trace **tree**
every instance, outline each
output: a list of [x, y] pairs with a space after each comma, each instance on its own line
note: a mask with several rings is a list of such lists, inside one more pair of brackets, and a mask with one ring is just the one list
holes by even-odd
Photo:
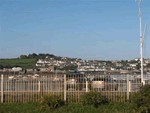
[[4, 66], [0, 64], [0, 69], [3, 69], [4, 67]]
[[10, 65], [6, 65], [6, 66], [3, 67], [5, 68], [10, 68], [14, 67]]
[[24, 59], [28, 58], [27, 55], [20, 55], [20, 59]]
[[13, 66], [15, 67], [20, 67], [17, 65], [17, 64]]
[[37, 58], [37, 54], [35, 53], [31, 54], [30, 55], [29, 53], [28, 58]]
[[138, 66], [137, 64], [136, 69], [138, 69], [138, 71], [141, 67], [140, 63], [138, 63]]

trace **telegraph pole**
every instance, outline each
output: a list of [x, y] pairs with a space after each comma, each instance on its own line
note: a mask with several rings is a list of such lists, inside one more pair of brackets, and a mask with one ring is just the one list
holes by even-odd
[[142, 20], [141, 15], [142, 17], [141, 6], [141, 0], [139, 0], [139, 11], [140, 25], [140, 47], [141, 51], [140, 49], [141, 53], [141, 84], [143, 84], [143, 44], [142, 31]]
[[[143, 82], [144, 82], [143, 79], [143, 47], [144, 39], [146, 31], [147, 23], [146, 24], [143, 36], [142, 38], [142, 20], [141, 16], [142, 18], [141, 4], [142, 0], [138, 0], [139, 1], [139, 11], [140, 25], [140, 48], [141, 62], [141, 84], [144, 85]], [[136, 0], [134, 0], [136, 1], [138, 1]]]

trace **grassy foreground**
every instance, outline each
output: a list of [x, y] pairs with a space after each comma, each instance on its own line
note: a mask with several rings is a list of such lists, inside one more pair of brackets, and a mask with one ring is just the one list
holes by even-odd
[[17, 65], [21, 67], [31, 67], [35, 66], [35, 64], [37, 60], [36, 58], [32, 58], [30, 59], [0, 59], [0, 64], [4, 66], [8, 65], [13, 66]]
[[101, 105], [100, 107], [96, 108], [92, 106], [84, 106], [80, 104], [72, 104], [64, 105], [63, 107], [52, 110], [40, 110], [40, 105], [39, 103], [27, 102], [29, 103], [22, 104], [12, 103], [14, 104], [6, 103], [2, 104], [1, 102], [0, 107], [0, 113], [131, 113], [128, 108], [128, 107], [129, 106], [124, 103], [119, 103], [113, 104], [113, 103], [105, 105]]

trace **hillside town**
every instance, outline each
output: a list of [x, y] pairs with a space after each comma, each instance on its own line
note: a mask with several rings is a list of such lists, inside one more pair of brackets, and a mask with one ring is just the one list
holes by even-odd
[[[64, 72], [69, 71], [74, 72], [72, 71], [85, 72], [114, 72], [127, 73], [132, 71], [133, 72], [140, 72], [140, 59], [138, 58], [136, 58], [132, 60], [120, 60], [122, 61], [114, 60], [109, 61], [95, 60], [84, 60], [76, 58], [60, 57], [59, 59], [54, 57], [46, 56], [45, 58], [37, 59], [37, 60], [34, 67], [32, 68], [28, 68], [24, 69], [20, 67], [4, 68], [0, 70], [2, 72], [27, 72], [25, 73], [34, 72]], [[144, 59], [144, 72], [149, 72], [150, 68], [150, 59]]]
[[[140, 59], [138, 58], [133, 59], [135, 60], [123, 60], [119, 61], [115, 60], [109, 61], [91, 60], [85, 60], [74, 58], [76, 59], [68, 59], [67, 57], [63, 57], [59, 60], [55, 60], [54, 58], [50, 58], [46, 57], [45, 59], [39, 59], [36, 64], [37, 68], [38, 66], [40, 70], [41, 69], [44, 67], [50, 66], [57, 67], [56, 71], [57, 69], [62, 70], [64, 70], [64, 68], [70, 66], [70, 68], [67, 69], [70, 70], [74, 70], [83, 72], [86, 71], [118, 71], [122, 72], [126, 70], [139, 71], [140, 69]], [[149, 72], [150, 68], [150, 59], [144, 59], [144, 70], [147, 72]], [[71, 69], [71, 66], [73, 66], [76, 68], [72, 69]], [[50, 71], [55, 71], [53, 70], [49, 70]], [[48, 71], [48, 67], [47, 69]]]

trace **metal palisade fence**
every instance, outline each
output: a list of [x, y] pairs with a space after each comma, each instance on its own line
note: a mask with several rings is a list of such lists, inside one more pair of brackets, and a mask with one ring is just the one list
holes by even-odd
[[[106, 97], [111, 101], [124, 101], [129, 99], [131, 94], [132, 94], [138, 91], [141, 85], [141, 82], [140, 75], [111, 75], [91, 74], [71, 73], [62, 73], [60, 74], [44, 74], [24, 75], [1, 75], [0, 85], [0, 94], [1, 102], [16, 102], [21, 103], [28, 102], [30, 101], [35, 102], [40, 100], [42, 95], [48, 94], [53, 95], [57, 95], [59, 96], [66, 101], [71, 102], [79, 102], [80, 100], [80, 96], [91, 91], [101, 92], [102, 95]], [[144, 79], [144, 83], [146, 84], [150, 84], [149, 79], [150, 81], [150, 76], [145, 74]]]

